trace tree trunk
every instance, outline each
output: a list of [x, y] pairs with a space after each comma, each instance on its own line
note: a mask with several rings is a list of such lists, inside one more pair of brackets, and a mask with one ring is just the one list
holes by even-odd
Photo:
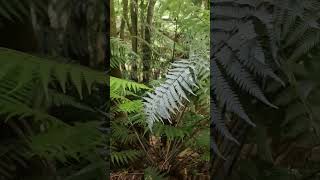
[[[125, 27], [128, 22], [127, 23], [128, 19], [128, 0], [123, 0], [122, 3], [123, 8], [122, 9], [123, 13], [122, 11], [122, 16], [120, 28], [120, 39], [124, 40], [125, 38]], [[120, 66], [122, 71], [125, 71], [126, 69], [125, 64], [121, 64]], [[130, 32], [130, 27], [128, 24], [128, 26]]]
[[[115, 37], [117, 36], [116, 21], [114, 6], [114, 4], [113, 0], [110, 0], [110, 37]], [[116, 67], [118, 68], [112, 68], [110, 74], [111, 76], [115, 77], [122, 78], [122, 74], [120, 68], [121, 67]]]
[[[130, 6], [131, 22], [131, 29], [132, 49], [136, 54], [138, 51], [138, 41], [137, 37], [138, 33], [138, 0], [131, 0]], [[133, 59], [134, 63], [132, 63], [131, 75], [131, 79], [135, 81], [138, 81], [138, 74], [137, 72], [138, 68], [137, 63], [138, 65], [137, 59]]]
[[156, 2], [156, 0], [149, 0], [149, 2], [147, 12], [147, 16], [145, 30], [144, 34], [145, 36], [144, 40], [145, 40], [144, 44], [143, 45], [143, 81], [144, 83], [148, 83], [149, 82], [150, 72], [150, 64], [152, 56], [152, 50], [150, 46], [151, 44], [151, 29], [154, 11], [154, 7]]
[[140, 0], [140, 6], [139, 4], [140, 8], [140, 38], [144, 39], [145, 23], [145, 15], [146, 13], [145, 12], [147, 3], [146, 5], [144, 2], [144, 0]]
[[210, 8], [209, 4], [209, 0], [203, 0], [203, 5], [205, 9], [209, 10]]
[[122, 5], [123, 5], [123, 9], [121, 21], [120, 30], [120, 39], [124, 39], [125, 26], [128, 14], [128, 0], [123, 0]]

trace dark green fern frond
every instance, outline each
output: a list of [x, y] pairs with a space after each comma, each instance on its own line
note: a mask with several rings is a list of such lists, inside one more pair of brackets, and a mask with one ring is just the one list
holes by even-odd
[[160, 137], [161, 136], [165, 135], [169, 139], [171, 140], [176, 139], [184, 139], [189, 133], [188, 131], [183, 129], [183, 128], [171, 126], [162, 124], [163, 123], [157, 123], [154, 127], [154, 134]]
[[112, 133], [111, 138], [112, 142], [110, 143], [117, 143], [119, 142], [123, 144], [132, 144], [136, 142], [137, 142], [136, 134], [126, 126], [120, 123], [112, 122], [111, 127], [112, 125]]
[[115, 164], [127, 164], [132, 161], [136, 160], [140, 157], [142, 153], [140, 151], [136, 150], [124, 150], [119, 152], [113, 151], [111, 153], [111, 162]]
[[17, 90], [25, 85], [31, 81], [40, 81], [44, 91], [48, 95], [48, 84], [54, 81], [60, 82], [59, 83], [63, 92], [66, 92], [66, 83], [69, 82], [76, 88], [81, 98], [83, 93], [83, 89], [85, 86], [90, 94], [93, 83], [107, 84], [107, 78], [103, 72], [95, 71], [89, 68], [81, 66], [80, 65], [59, 63], [51, 59], [47, 59], [12, 50], [3, 48], [0, 48], [0, 62], [4, 65], [0, 68], [2, 77], [9, 73], [11, 73], [18, 70], [18, 72], [15, 79], [18, 83], [16, 87], [10, 91], [13, 92]]
[[3, 179], [7, 179], [14, 178], [14, 176], [16, 168], [21, 167], [26, 167], [28, 166], [27, 159], [27, 155], [30, 150], [25, 147], [21, 143], [17, 142], [13, 143], [9, 141], [7, 142], [2, 142], [2, 144], [0, 147], [0, 178]]
[[165, 175], [165, 173], [161, 173], [160, 171], [153, 167], [149, 167], [145, 169], [144, 172], [144, 180], [165, 180], [168, 178], [165, 178], [166, 173]]
[[94, 110], [92, 108], [85, 104], [80, 102], [75, 98], [71, 96], [53, 91], [49, 93], [49, 104], [47, 104], [51, 107], [54, 106], [58, 107], [63, 106], [69, 106], [77, 108], [82, 110], [89, 111], [93, 112]]
[[318, 30], [314, 30], [307, 33], [304, 37], [302, 41], [300, 41], [296, 49], [289, 59], [288, 61], [295, 61], [303, 55], [305, 54], [315, 47], [320, 43], [320, 26]]
[[50, 115], [37, 109], [34, 109], [19, 101], [9, 96], [4, 95], [0, 95], [0, 115], [5, 115], [6, 119], [5, 121], [9, 120], [12, 118], [17, 117], [18, 119], [30, 117], [35, 120], [41, 120], [45, 121], [45, 120], [53, 122], [55, 122], [59, 121], [58, 119], [53, 116]]
[[64, 163], [68, 162], [68, 157], [73, 158], [77, 160], [80, 158], [86, 158], [85, 154], [92, 153], [98, 153], [94, 151], [98, 145], [102, 145], [102, 134], [97, 128], [100, 122], [90, 121], [92, 122], [81, 123], [77, 123], [73, 126], [68, 125], [63, 123], [51, 127], [45, 131], [41, 133], [31, 137], [31, 141], [30, 146], [35, 154], [48, 158], [52, 159], [56, 159]]
[[30, 15], [31, 7], [33, 7], [36, 12], [43, 12], [43, 9], [45, 9], [45, 3], [35, 0], [12, 0], [8, 1], [0, 1], [0, 18], [4, 18], [11, 21], [18, 21], [16, 20], [23, 22], [25, 19], [25, 17], [31, 17]]

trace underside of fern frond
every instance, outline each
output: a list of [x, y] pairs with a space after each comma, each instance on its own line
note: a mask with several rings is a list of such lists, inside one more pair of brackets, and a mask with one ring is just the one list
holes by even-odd
[[166, 76], [166, 81], [158, 87], [156, 87], [154, 93], [148, 93], [148, 97], [144, 97], [145, 113], [147, 116], [147, 122], [151, 130], [154, 122], [161, 121], [163, 122], [163, 118], [171, 122], [171, 114], [175, 114], [184, 105], [184, 101], [189, 101], [186, 93], [194, 94], [192, 88], [197, 87], [196, 83], [197, 75], [196, 63], [191, 58], [187, 60], [182, 60], [176, 61], [172, 64], [172, 68], [168, 72]]

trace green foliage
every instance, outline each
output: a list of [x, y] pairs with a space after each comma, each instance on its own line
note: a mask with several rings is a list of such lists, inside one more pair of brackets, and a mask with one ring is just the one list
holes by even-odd
[[59, 63], [47, 58], [43, 58], [12, 50], [8, 49], [0, 48], [0, 60], [3, 65], [1, 69], [1, 79], [5, 77], [9, 73], [17, 73], [14, 79], [17, 83], [16, 87], [9, 92], [11, 93], [26, 85], [29, 81], [39, 81], [41, 86], [48, 97], [48, 87], [49, 83], [53, 81], [57, 81], [60, 85], [61, 89], [66, 93], [66, 83], [68, 82], [72, 84], [77, 90], [81, 98], [83, 98], [83, 87], [87, 88], [89, 93], [91, 92], [92, 84], [97, 83], [106, 84], [107, 80], [104, 73], [95, 71], [90, 69], [86, 67], [79, 66], [74, 64], [69, 64]]
[[124, 150], [119, 152], [113, 151], [111, 154], [111, 162], [115, 164], [115, 163], [122, 164], [127, 164], [132, 161], [137, 160], [141, 157], [141, 152], [136, 150]]
[[[1, 104], [0, 109], [0, 114], [4, 120], [2, 124], [9, 124], [19, 135], [17, 141], [10, 141], [9, 147], [13, 146], [19, 142], [23, 148], [18, 151], [8, 151], [0, 156], [14, 157], [9, 161], [0, 161], [8, 166], [15, 166], [15, 164], [23, 164], [36, 155], [48, 160], [58, 160], [64, 163], [70, 163], [72, 158], [82, 162], [84, 157], [90, 162], [94, 153], [97, 159], [99, 159], [98, 152], [94, 152], [98, 145], [102, 145], [102, 135], [97, 128], [99, 124], [97, 121], [90, 121], [73, 125], [66, 124], [63, 119], [59, 119], [52, 114], [48, 113], [48, 109], [55, 107], [71, 107], [78, 109], [84, 113], [95, 112], [95, 109], [79, 101], [78, 98], [65, 94], [71, 91], [79, 93], [82, 98], [87, 97], [92, 91], [93, 85], [98, 83], [106, 85], [106, 79], [104, 73], [80, 66], [57, 62], [50, 58], [39, 57], [16, 51], [2, 48], [0, 55], [1, 67], [0, 90], [1, 94], [0, 99]], [[8, 170], [2, 170], [0, 175], [4, 177], [14, 177], [14, 169]], [[33, 120], [22, 126], [18, 125], [12, 126], [17, 121], [24, 121], [27, 120]], [[30, 134], [23, 129], [30, 128], [32, 133]], [[84, 93], [83, 88], [89, 89]]]
[[121, 91], [126, 90], [136, 92], [139, 90], [144, 89], [150, 89], [150, 88], [143, 84], [141, 84], [131, 81], [123, 79], [121, 79], [114, 77], [110, 77], [110, 83], [111, 91], [114, 91], [120, 89]]
[[61, 124], [53, 126], [43, 132], [39, 133], [36, 135], [30, 137], [32, 140], [30, 146], [33, 153], [43, 157], [53, 159], [55, 158], [60, 161], [64, 163], [68, 162], [68, 157], [78, 160], [81, 158], [86, 158], [87, 154], [92, 153], [98, 153], [95, 150], [97, 145], [102, 145], [102, 137], [101, 133], [97, 129], [99, 122], [90, 121], [85, 123], [78, 123], [72, 126], [65, 124]]
[[144, 180], [164, 180], [168, 178], [165, 178], [165, 174], [164, 174], [160, 172], [155, 168], [151, 167], [149, 167], [145, 169], [144, 172]]
[[110, 68], [115, 68], [120, 67], [120, 65], [127, 63], [130, 58], [134, 57], [138, 57], [138, 55], [134, 52], [131, 49], [127, 43], [122, 40], [118, 38], [112, 37], [110, 40], [111, 48], [111, 52], [112, 56], [110, 62]]
[[168, 137], [169, 140], [178, 139], [184, 139], [189, 133], [188, 131], [180, 127], [176, 127], [168, 125], [165, 125], [161, 123], [157, 123], [153, 131], [155, 135], [160, 136], [158, 137], [164, 136]]

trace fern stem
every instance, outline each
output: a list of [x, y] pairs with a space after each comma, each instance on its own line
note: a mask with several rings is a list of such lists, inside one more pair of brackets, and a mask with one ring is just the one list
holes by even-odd
[[133, 126], [134, 132], [140, 144], [147, 156], [149, 161], [152, 163], [154, 163], [153, 160], [150, 155], [146, 149], [146, 148], [142, 142], [139, 136], [139, 133], [138, 135], [136, 128], [135, 130], [135, 126], [134, 128]]

